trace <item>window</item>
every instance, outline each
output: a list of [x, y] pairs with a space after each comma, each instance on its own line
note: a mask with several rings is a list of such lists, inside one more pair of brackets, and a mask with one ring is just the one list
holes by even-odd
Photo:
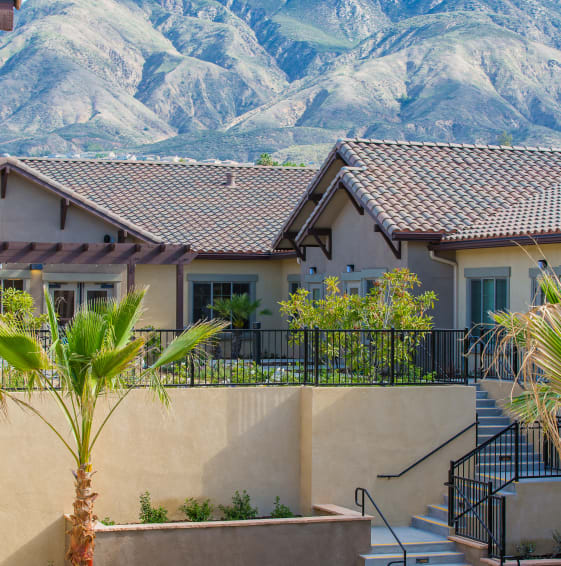
[[[0, 282], [0, 289], [2, 293], [6, 289], [15, 289], [20, 291], [24, 291], [24, 283], [23, 279], [2, 279]], [[0, 292], [0, 312], [3, 312], [2, 297]]]
[[291, 295], [297, 292], [301, 287], [301, 285], [299, 281], [293, 281], [289, 282], [289, 295]]
[[[209, 308], [209, 305], [214, 305], [215, 301], [219, 299], [229, 299], [234, 295], [247, 294], [251, 296], [250, 283], [240, 282], [193, 282], [193, 321], [215, 318], [216, 314], [213, 310]], [[245, 327], [249, 328], [249, 322], [248, 320]]]
[[469, 284], [468, 289], [469, 294], [470, 316], [470, 326], [476, 326], [482, 324], [488, 325], [492, 323], [489, 312], [503, 310], [508, 308], [508, 293], [507, 278], [474, 278], [468, 280]]

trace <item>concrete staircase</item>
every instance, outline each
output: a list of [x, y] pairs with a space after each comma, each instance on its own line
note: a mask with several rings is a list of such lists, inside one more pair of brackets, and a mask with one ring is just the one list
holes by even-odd
[[[455, 543], [447, 538], [453, 531], [448, 525], [448, 496], [444, 495], [441, 504], [429, 505], [425, 514], [412, 517], [411, 527], [398, 527], [394, 529], [407, 551], [407, 566], [422, 564], [435, 564], [453, 566], [465, 565], [466, 561], [463, 553], [459, 552]], [[504, 415], [494, 400], [489, 398], [488, 394], [476, 384], [476, 408], [479, 420], [479, 445], [511, 424], [510, 419]], [[366, 566], [386, 566], [392, 562], [402, 561], [403, 557], [402, 550], [386, 527], [373, 527], [370, 553], [361, 555], [359, 564]], [[484, 456], [479, 465], [483, 474], [492, 478], [494, 470], [490, 455]]]

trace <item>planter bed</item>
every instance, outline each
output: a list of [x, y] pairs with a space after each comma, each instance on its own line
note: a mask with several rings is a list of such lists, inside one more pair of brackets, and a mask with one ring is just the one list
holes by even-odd
[[168, 566], [172, 564], [215, 566], [264, 566], [287, 566], [355, 566], [359, 555], [370, 548], [371, 516], [362, 516], [355, 511], [331, 505], [314, 506], [315, 516], [283, 519], [267, 518], [241, 521], [175, 522], [155, 524], [130, 524], [106, 526], [100, 523], [96, 526], [95, 565]]

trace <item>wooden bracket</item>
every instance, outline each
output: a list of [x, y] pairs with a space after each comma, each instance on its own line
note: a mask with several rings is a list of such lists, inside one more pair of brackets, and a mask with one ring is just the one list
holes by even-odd
[[125, 230], [119, 230], [118, 233], [118, 243], [125, 243], [126, 239], [128, 236], [128, 232]]
[[[332, 234], [331, 229], [312, 229], [308, 232], [315, 240], [327, 259], [332, 260]], [[325, 243], [322, 239], [322, 236], [326, 237], [327, 241]]]
[[396, 248], [394, 241], [392, 241], [381, 227], [377, 223], [374, 228], [374, 231], [380, 233], [390, 248], [396, 259], [401, 260], [402, 256], [402, 243], [400, 239]]
[[65, 229], [66, 222], [68, 210], [70, 206], [70, 201], [67, 199], [61, 199], [60, 204], [60, 229], [63, 230]]
[[364, 207], [359, 204], [358, 203], [355, 197], [348, 189], [345, 185], [341, 183], [339, 186], [339, 190], [344, 190], [347, 194], [350, 200], [354, 207], [357, 211], [360, 216], [364, 215]]

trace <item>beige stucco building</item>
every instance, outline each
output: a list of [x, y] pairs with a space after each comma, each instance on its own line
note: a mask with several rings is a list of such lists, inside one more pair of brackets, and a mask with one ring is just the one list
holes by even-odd
[[263, 327], [278, 327], [282, 324], [277, 305], [299, 281], [299, 269], [295, 253], [272, 252], [272, 240], [316, 172], [312, 169], [101, 161], [8, 158], [1, 161], [0, 236], [0, 279], [2, 286], [24, 289], [32, 293], [39, 311], [44, 309], [43, 293], [46, 288], [54, 299], [62, 321], [69, 319], [80, 304], [97, 297], [119, 297], [127, 288], [149, 286], [142, 326], [173, 329], [213, 314], [207, 307], [217, 298], [246, 292], [274, 314], [262, 318]]
[[489, 322], [488, 311], [504, 309], [525, 309], [533, 302], [537, 292], [536, 278], [545, 264], [554, 269], [561, 265], [561, 217], [559, 213], [561, 166], [561, 151], [548, 148], [520, 148], [436, 143], [394, 142], [366, 140], [340, 140], [334, 148], [274, 242], [277, 250], [295, 250], [300, 258], [302, 281], [316, 297], [322, 296], [325, 277], [337, 274], [348, 293], [368, 293], [370, 283], [384, 272], [403, 266], [418, 274], [424, 289], [436, 290], [439, 300], [433, 314], [436, 327], [463, 328]]

